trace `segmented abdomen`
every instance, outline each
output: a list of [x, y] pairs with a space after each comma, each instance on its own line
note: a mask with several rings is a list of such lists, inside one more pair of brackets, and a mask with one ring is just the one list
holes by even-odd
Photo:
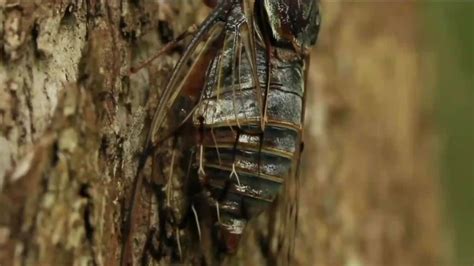
[[[198, 151], [203, 147], [197, 158], [202, 164], [204, 172], [201, 177], [211, 196], [210, 203], [215, 208], [224, 233], [238, 239], [248, 219], [258, 214], [273, 202], [285, 181], [295, 177], [301, 136], [304, 89], [304, 62], [296, 56], [284, 56], [283, 59], [275, 55], [271, 59], [270, 84], [267, 97], [267, 121], [265, 121], [263, 135], [261, 130], [262, 108], [268, 73], [266, 51], [262, 46], [257, 47], [256, 59], [257, 73], [261, 90], [260, 95], [253, 78], [251, 64], [243, 48], [235, 47], [239, 43], [230, 37], [224, 41], [225, 50], [212, 61], [207, 74], [207, 83], [193, 119], [196, 127], [200, 128], [201, 136]], [[292, 51], [282, 51], [288, 53]]]

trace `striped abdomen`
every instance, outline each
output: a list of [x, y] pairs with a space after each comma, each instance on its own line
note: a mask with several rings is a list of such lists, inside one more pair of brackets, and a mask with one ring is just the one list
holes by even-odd
[[266, 120], [262, 131], [262, 107], [265, 101], [265, 89], [267, 85], [267, 57], [265, 49], [261, 46], [257, 47], [256, 59], [257, 71], [260, 87], [260, 93], [254, 81], [251, 65], [243, 48], [234, 46], [239, 44], [230, 31], [224, 42], [224, 50], [212, 61], [207, 74], [207, 83], [200, 102], [194, 115], [194, 124], [201, 132], [197, 150], [202, 152], [198, 152], [197, 160], [202, 166], [201, 179], [210, 193], [210, 204], [216, 211], [225, 239], [235, 239], [234, 243], [226, 242], [230, 251], [235, 248], [247, 220], [258, 214], [274, 201], [286, 180], [296, 177], [296, 161], [299, 157], [299, 153], [304, 103], [304, 61], [297, 56], [291, 56], [292, 51], [280, 49], [284, 56], [271, 58], [270, 84], [266, 104]]

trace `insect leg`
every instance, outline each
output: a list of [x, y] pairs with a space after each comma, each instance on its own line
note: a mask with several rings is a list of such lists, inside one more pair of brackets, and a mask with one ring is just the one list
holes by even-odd
[[133, 231], [134, 223], [135, 212], [134, 207], [138, 197], [138, 192], [142, 185], [143, 181], [143, 174], [141, 170], [143, 169], [147, 160], [148, 156], [152, 150], [152, 146], [145, 148], [145, 150], [139, 158], [137, 175], [134, 179], [133, 187], [128, 212], [125, 218], [123, 230], [123, 235], [121, 251], [120, 264], [123, 266], [128, 265], [130, 259], [134, 259], [130, 257], [132, 253], [131, 251], [132, 247], [130, 241], [130, 236]]
[[236, 156], [237, 146], [239, 142], [240, 134], [240, 130], [237, 130], [237, 135], [235, 139], [233, 150], [233, 157], [232, 170], [230, 176], [229, 174], [229, 179], [232, 179], [234, 176], [237, 181], [238, 187], [241, 187], [240, 179], [235, 167]]
[[182, 259], [182, 251], [180, 239], [180, 234], [179, 230], [180, 231], [178, 227], [176, 230], [176, 235], [177, 243], [178, 251], [180, 259], [181, 261]]
[[147, 60], [134, 67], [130, 67], [130, 74], [134, 74], [148, 65], [158, 58], [176, 48], [179, 44], [182, 41], [186, 38], [193, 35], [196, 32], [197, 28], [194, 24], [189, 29], [181, 34], [175, 39], [168, 43], [159, 50], [154, 56]]
[[165, 186], [166, 192], [166, 196], [167, 206], [170, 207], [171, 205], [171, 194], [173, 183], [173, 172], [175, 160], [176, 148], [175, 149], [176, 140], [173, 146], [174, 146], [172, 151], [171, 160], [171, 166], [167, 182]]
[[217, 218], [219, 224], [221, 221], [220, 214], [219, 203], [216, 199], [216, 206]]
[[[199, 239], [201, 242], [201, 231], [200, 227], [199, 218], [195, 207], [194, 204], [191, 204], [191, 210], [193, 214], [195, 221]], [[193, 168], [193, 160], [190, 159], [188, 164], [186, 176], [186, 180], [189, 180], [190, 174]], [[193, 148], [190, 153], [190, 157], [188, 158], [193, 158], [196, 156], [195, 151]]]
[[230, 175], [229, 178], [232, 179], [232, 177], [235, 177], [237, 181], [239, 187], [241, 187], [240, 179], [238, 173], [236, 172], [235, 165], [235, 160], [232, 165], [232, 170]]
[[220, 153], [219, 148], [218, 146], [216, 137], [214, 132], [214, 128], [212, 127], [211, 126], [210, 132], [213, 142], [215, 146], [217, 156], [219, 164], [220, 165], [222, 165], [222, 162]]
[[191, 207], [195, 220], [197, 228], [199, 239], [200, 240], [202, 239], [200, 226], [199, 219], [197, 212], [195, 208], [194, 204], [192, 204]]
[[207, 174], [205, 172], [204, 170], [203, 163], [204, 151], [204, 147], [202, 143], [199, 146], [199, 163], [198, 174], [203, 177]]

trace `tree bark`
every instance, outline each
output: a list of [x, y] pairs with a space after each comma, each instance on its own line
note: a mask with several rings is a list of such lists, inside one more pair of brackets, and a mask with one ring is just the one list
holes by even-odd
[[194, 12], [200, 4], [193, 1], [172, 1], [160, 3], [153, 1], [66, 1], [0, 1], [0, 29], [2, 53], [0, 68], [1, 127], [0, 176], [1, 180], [0, 261], [2, 265], [52, 265], [117, 264], [120, 252], [122, 219], [137, 165], [138, 155], [142, 152], [147, 120], [156, 105], [157, 93], [162, 86], [178, 56], [176, 53], [164, 57], [149, 68], [146, 74], [129, 75], [129, 68], [153, 54], [167, 41], [197, 21], [199, 14]]
[[[160, 58], [136, 74], [130, 76], [129, 69], [150, 57], [166, 43], [202, 20], [209, 11], [200, 1], [182, 0], [162, 1], [92, 0], [0, 1], [0, 131], [0, 265], [118, 265], [123, 237], [123, 222], [146, 133], [160, 94], [179, 55], [179, 49]], [[324, 1], [323, 6], [323, 28], [317, 48], [312, 56], [312, 68], [309, 75], [306, 141], [300, 195], [300, 212], [294, 265], [438, 265], [441, 259], [436, 178], [432, 170], [434, 147], [430, 116], [431, 108], [430, 92], [422, 90], [423, 63], [419, 52], [416, 8], [414, 4], [376, 3], [355, 4]], [[150, 246], [163, 245], [159, 232], [159, 205], [163, 204], [152, 186], [144, 186], [138, 206], [138, 222], [132, 237], [135, 262], [170, 263], [172, 255], [154, 258], [152, 253], [145, 250], [152, 238], [158, 241]], [[260, 265], [279, 260], [276, 245], [283, 229], [270, 230], [272, 213], [266, 213], [250, 224], [237, 255], [225, 260], [225, 264]], [[198, 247], [188, 246], [183, 262], [194, 263]], [[167, 254], [178, 254], [176, 245], [170, 245]], [[279, 212], [277, 206], [270, 211]]]

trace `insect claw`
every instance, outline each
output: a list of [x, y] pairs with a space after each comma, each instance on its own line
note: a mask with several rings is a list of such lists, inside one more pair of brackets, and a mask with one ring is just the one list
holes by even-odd
[[191, 208], [195, 218], [197, 229], [200, 242], [201, 240], [201, 233], [199, 220], [197, 212], [194, 206], [195, 205], [191, 205]]
[[205, 176], [206, 175], [204, 170], [202, 166], [200, 165], [198, 172], [199, 175], [201, 176]]

